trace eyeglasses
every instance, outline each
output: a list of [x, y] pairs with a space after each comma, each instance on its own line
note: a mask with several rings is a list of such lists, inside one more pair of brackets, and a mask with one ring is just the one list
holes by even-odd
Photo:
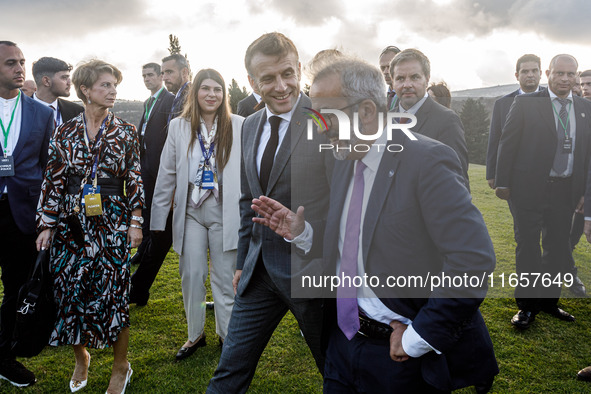
[[[333, 123], [332, 117], [333, 118], [337, 118], [336, 122], [334, 123], [338, 124], [338, 119], [334, 113], [328, 113], [326, 114], [325, 114], [324, 118], [326, 122], [327, 131], [332, 129]], [[365, 100], [366, 99], [361, 99], [353, 103], [337, 110], [342, 111], [355, 106], [359, 104]]]

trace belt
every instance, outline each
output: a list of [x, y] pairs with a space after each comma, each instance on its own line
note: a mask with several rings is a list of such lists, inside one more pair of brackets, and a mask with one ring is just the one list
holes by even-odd
[[[97, 178], [97, 185], [101, 187], [100, 194], [103, 196], [124, 196], [123, 189], [124, 182], [122, 179], [114, 178]], [[82, 181], [82, 177], [78, 176], [69, 176], [67, 184], [67, 194], [78, 194], [80, 191], [80, 185]]]
[[568, 181], [572, 178], [570, 176], [568, 177], [550, 177], [547, 179], [547, 183], [554, 183]]
[[362, 336], [374, 339], [390, 340], [390, 336], [393, 331], [392, 327], [387, 324], [376, 321], [365, 316], [359, 315], [360, 327], [357, 333]]

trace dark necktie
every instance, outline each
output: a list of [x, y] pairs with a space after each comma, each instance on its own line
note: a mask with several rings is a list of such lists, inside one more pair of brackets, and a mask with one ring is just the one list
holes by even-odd
[[264, 193], [266, 193], [271, 170], [273, 166], [275, 154], [278, 145], [279, 137], [278, 130], [279, 132], [279, 126], [281, 122], [281, 118], [277, 116], [270, 116], [269, 121], [271, 128], [271, 135], [269, 140], [266, 146], [262, 157], [260, 169], [260, 179], [261, 187]]
[[49, 109], [50, 108], [53, 110], [54, 114], [54, 128], [56, 128], [58, 126], [57, 123], [55, 116], [56, 109], [53, 105], [49, 105]]
[[[361, 217], [364, 189], [364, 181], [363, 172], [366, 166], [362, 161], [357, 161], [357, 166], [355, 172], [353, 189], [348, 209], [344, 241], [341, 255], [340, 272], [340, 277], [350, 277], [352, 282], [357, 273], [357, 269], [359, 246], [359, 239], [361, 223]], [[356, 288], [353, 286], [348, 287], [340, 286], [337, 290], [337, 312], [338, 326], [348, 339], [351, 340], [360, 328]]]
[[570, 136], [569, 112], [567, 108], [569, 101], [568, 99], [557, 98], [557, 100], [561, 105], [559, 113], [559, 119], [557, 127], [557, 142], [556, 151], [553, 168], [557, 175], [563, 175], [567, 169], [569, 153], [563, 150], [564, 142], [565, 138]]

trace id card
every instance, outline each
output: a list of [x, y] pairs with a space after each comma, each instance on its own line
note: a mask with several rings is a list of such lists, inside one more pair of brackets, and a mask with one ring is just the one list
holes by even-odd
[[100, 193], [100, 186], [96, 186], [96, 190], [93, 190], [93, 186], [89, 184], [87, 184], [83, 186], [82, 199], [81, 203], [84, 207], [85, 203], [85, 199], [84, 197], [89, 194]]
[[102, 210], [102, 205], [101, 196], [98, 192], [94, 194], [88, 194], [84, 196], [85, 210], [86, 216], [95, 216], [102, 215], [103, 211]]
[[214, 178], [213, 171], [208, 170], [204, 170], [203, 173], [201, 187], [203, 189], [214, 189], [215, 184], [214, 182]]
[[571, 153], [572, 151], [572, 138], [566, 138], [563, 143], [562, 152], [563, 153]]
[[5, 177], [14, 176], [15, 174], [14, 164], [14, 160], [13, 156], [7, 156], [5, 157], [0, 157], [0, 176]]

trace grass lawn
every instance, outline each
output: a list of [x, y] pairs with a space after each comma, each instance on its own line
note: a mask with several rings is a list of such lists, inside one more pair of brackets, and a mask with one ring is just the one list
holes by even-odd
[[[591, 384], [576, 381], [576, 371], [591, 364], [591, 317], [588, 300], [568, 298], [569, 293], [565, 290], [560, 305], [578, 319], [573, 323], [563, 322], [542, 313], [525, 333], [513, 329], [509, 321], [516, 309], [511, 290], [497, 287], [491, 290], [481, 309], [491, 334], [501, 372], [496, 378], [492, 392], [501, 393], [550, 393], [559, 392], [568, 393], [591, 392]], [[183, 362], [175, 363], [174, 356], [186, 339], [186, 321], [183, 309], [177, 254], [170, 252], [152, 288], [150, 301], [146, 307], [131, 306], [131, 333], [129, 357], [134, 373], [128, 393], [203, 393], [215, 368], [220, 352], [215, 331], [213, 311], [208, 311], [205, 331], [208, 339], [207, 346]], [[250, 389], [251, 393], [321, 393], [322, 380], [292, 315], [288, 314], [283, 320], [263, 354]], [[470, 165], [471, 186], [474, 202], [483, 215], [494, 243], [497, 256], [497, 268], [495, 274], [514, 272], [514, 243], [511, 218], [506, 203], [496, 198], [486, 184], [484, 166]], [[69, 392], [68, 385], [74, 366], [74, 358], [71, 347], [51, 348], [47, 347], [39, 356], [21, 361], [36, 374], [38, 382], [29, 388], [18, 390], [5, 381], [0, 381], [0, 392], [54, 393]], [[107, 389], [112, 363], [112, 350], [90, 350], [92, 356], [88, 386], [80, 393], [102, 393]], [[575, 251], [575, 258], [582, 281], [591, 287], [590, 245], [583, 239]], [[473, 389], [465, 389], [457, 392], [472, 393]]]

